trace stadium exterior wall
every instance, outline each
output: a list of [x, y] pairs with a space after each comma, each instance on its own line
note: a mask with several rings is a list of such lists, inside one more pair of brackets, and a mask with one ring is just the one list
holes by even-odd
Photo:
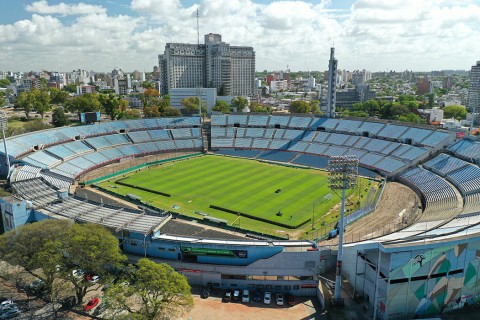
[[431, 243], [410, 243], [393, 246], [385, 246], [380, 243], [358, 243], [345, 246], [343, 273], [352, 284], [355, 298], [369, 302], [371, 312], [376, 315], [376, 319], [409, 319], [434, 315], [462, 308], [467, 304], [479, 303], [480, 294], [480, 237], [471, 238]]
[[[135, 232], [119, 231], [116, 235], [120, 242], [120, 247], [133, 261], [142, 257], [146, 257], [158, 262], [163, 262], [167, 263], [186, 276], [192, 285], [205, 285], [210, 282], [219, 288], [226, 288], [274, 290], [294, 294], [298, 296], [315, 296], [318, 285], [318, 277], [320, 261], [320, 252], [314, 245], [307, 242], [286, 242], [277, 242], [255, 241], [236, 241], [182, 238], [177, 238], [165, 235], [160, 235], [158, 231], [147, 235]], [[5, 221], [9, 227], [5, 231], [12, 230], [26, 223], [40, 221], [46, 219], [56, 218], [30, 208], [25, 200], [12, 199], [1, 199], [2, 217], [5, 226]]]

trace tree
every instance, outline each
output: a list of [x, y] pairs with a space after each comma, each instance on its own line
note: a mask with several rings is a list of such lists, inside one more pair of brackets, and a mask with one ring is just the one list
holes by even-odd
[[142, 82], [141, 86], [146, 89], [154, 89], [155, 87], [154, 83], [149, 81], [146, 81]]
[[29, 118], [30, 112], [34, 111], [38, 113], [43, 117], [45, 112], [51, 108], [50, 103], [50, 97], [47, 91], [41, 90], [36, 89], [38, 88], [33, 88], [31, 91], [23, 92], [18, 96], [15, 102], [15, 107], [18, 108], [23, 109], [27, 118]]
[[141, 118], [141, 114], [139, 110], [131, 108], [127, 108], [119, 114], [118, 119], [137, 119]]
[[310, 104], [310, 112], [314, 114], [316, 114], [320, 113], [320, 101], [318, 100], [311, 100], [309, 104]]
[[129, 312], [128, 319], [163, 319], [178, 318], [193, 306], [193, 299], [190, 292], [190, 287], [185, 277], [177, 272], [170, 266], [164, 263], [157, 263], [145, 258], [143, 258], [138, 261], [136, 270], [132, 268], [126, 279], [130, 285], [115, 284], [106, 291], [105, 298], [107, 302], [107, 308], [117, 310], [125, 310]]
[[420, 116], [413, 113], [409, 113], [405, 115], [403, 115], [398, 117], [397, 120], [402, 122], [406, 122], [418, 124], [423, 124], [426, 122]]
[[59, 108], [55, 108], [52, 113], [52, 124], [56, 127], [61, 127], [69, 124], [69, 121], [65, 114], [65, 113], [62, 107], [57, 107]]
[[51, 109], [50, 101], [50, 97], [49, 93], [45, 90], [41, 90], [35, 89], [31, 91], [33, 93], [34, 97], [34, 104], [33, 108], [37, 113], [41, 115], [41, 116], [43, 120], [44, 116], [45, 112]]
[[250, 112], [263, 113], [270, 113], [272, 110], [270, 106], [263, 106], [256, 102], [252, 102], [249, 108], [250, 108]]
[[443, 109], [445, 118], [454, 118], [458, 120], [465, 119], [467, 114], [467, 111], [465, 107], [460, 105], [451, 105], [449, 106], [445, 106]]
[[231, 107], [235, 109], [237, 113], [238, 112], [241, 112], [247, 107], [249, 103], [247, 99], [240, 96], [237, 97], [232, 99], [231, 103]]
[[10, 85], [10, 81], [7, 79], [0, 79], [0, 87], [6, 88], [7, 87]]
[[300, 100], [295, 100], [297, 101], [293, 101], [290, 106], [290, 112], [293, 113], [306, 113], [310, 112], [311, 108], [311, 107], [306, 101]]
[[80, 113], [87, 112], [93, 112], [102, 110], [102, 106], [98, 98], [98, 94], [94, 93], [88, 93], [81, 95], [68, 100], [64, 105], [67, 111]]
[[182, 115], [179, 109], [170, 107], [167, 107], [161, 114], [162, 117], [176, 116], [180, 116]]
[[200, 99], [197, 97], [188, 97], [183, 99], [182, 99], [181, 103], [186, 112], [192, 114], [198, 113], [200, 102], [201, 104], [201, 99]]
[[230, 106], [227, 101], [221, 100], [217, 100], [215, 105], [212, 109], [212, 111], [216, 111], [224, 113], [229, 113], [230, 111]]
[[33, 109], [35, 101], [34, 100], [34, 96], [30, 93], [32, 92], [23, 92], [18, 95], [18, 96], [15, 101], [14, 107], [17, 109], [23, 109], [27, 119], [29, 118], [29, 114]]
[[64, 90], [71, 93], [76, 93], [77, 91], [77, 84], [75, 83], [71, 83], [63, 87], [63, 91]]
[[120, 103], [118, 98], [119, 97], [112, 93], [108, 94], [99, 94], [98, 99], [103, 107], [103, 108], [108, 115], [109, 115], [112, 120], [116, 119], [120, 111], [119, 107]]
[[101, 225], [86, 223], [88, 224], [72, 224], [68, 231], [66, 239], [63, 239], [64, 245], [64, 255], [68, 257], [64, 263], [65, 268], [62, 268], [64, 277], [73, 284], [78, 303], [81, 304], [85, 295], [89, 292], [99, 288], [82, 277], [79, 279], [72, 274], [73, 266], [100, 276], [103, 281], [109, 276], [109, 268], [115, 267], [119, 268], [126, 258], [121, 252], [118, 246], [118, 239], [105, 228]]
[[57, 88], [50, 88], [49, 91], [50, 91], [51, 103], [56, 104], [62, 104], [66, 102], [69, 97], [69, 93], [65, 91], [60, 90]]
[[225, 84], [222, 83], [220, 86], [220, 88], [218, 90], [218, 95], [221, 96], [225, 96], [226, 94], [226, 88]]
[[143, 111], [144, 117], [149, 118], [156, 117], [160, 117], [161, 113], [159, 112], [158, 107], [154, 106], [145, 106], [143, 109]]
[[46, 289], [47, 295], [51, 293], [54, 281], [60, 276], [58, 266], [62, 264], [64, 260], [61, 240], [65, 238], [70, 227], [71, 221], [70, 220], [45, 220], [41, 222], [25, 225], [6, 233], [0, 237], [0, 258], [5, 261], [13, 265], [18, 265], [24, 268], [26, 272], [43, 281]]
[[427, 93], [428, 101], [428, 106], [429, 108], [433, 108], [434, 104], [434, 94], [432, 93], [428, 94]]
[[102, 280], [108, 277], [108, 267], [120, 267], [126, 258], [120, 251], [117, 238], [102, 226], [94, 224], [77, 224], [70, 220], [58, 219], [48, 219], [38, 222], [25, 225], [0, 236], [0, 259], [4, 260], [11, 264], [18, 265], [24, 268], [26, 272], [42, 280], [45, 284], [47, 294], [51, 295], [53, 291], [53, 285], [56, 280], [63, 280], [72, 283], [77, 299], [77, 303], [81, 304], [86, 293], [99, 287], [101, 283], [93, 284], [82, 278], [76, 278], [71, 271], [79, 268], [100, 275]]

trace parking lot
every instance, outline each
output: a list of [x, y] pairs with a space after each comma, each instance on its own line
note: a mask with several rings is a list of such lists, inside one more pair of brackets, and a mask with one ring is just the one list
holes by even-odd
[[292, 319], [290, 320], [298, 319], [299, 320], [316, 319], [316, 312], [320, 310], [319, 302], [314, 298], [310, 297], [295, 297], [295, 306], [290, 306], [286, 305], [282, 306], [277, 306], [275, 302], [275, 293], [272, 293], [272, 302], [268, 305], [263, 303], [263, 297], [261, 302], [250, 301], [249, 303], [235, 302], [221, 302], [225, 290], [221, 290], [217, 293], [214, 293], [206, 299], [200, 298], [201, 288], [193, 288], [192, 291], [194, 295], [194, 307], [190, 312], [183, 316], [183, 320], [214, 320], [218, 319], [241, 320], [252, 319], [259, 320]]

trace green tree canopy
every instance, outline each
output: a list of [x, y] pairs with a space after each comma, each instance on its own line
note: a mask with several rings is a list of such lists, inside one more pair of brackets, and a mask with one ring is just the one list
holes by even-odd
[[7, 79], [0, 79], [0, 87], [6, 88], [6, 87], [10, 85], [10, 81]]
[[110, 93], [108, 94], [102, 94], [98, 95], [98, 99], [102, 106], [105, 112], [109, 115], [112, 120], [116, 119], [118, 115], [120, 112], [120, 103], [118, 95], [117, 97], [114, 93]]
[[71, 83], [63, 87], [63, 91], [64, 90], [71, 93], [76, 93], [77, 91], [77, 84], [75, 83]]
[[402, 122], [406, 122], [418, 124], [423, 124], [426, 122], [420, 116], [413, 113], [410, 113], [403, 115], [397, 117], [399, 118], [395, 119]]
[[137, 264], [137, 269], [132, 268], [126, 279], [129, 285], [116, 284], [107, 290], [105, 296], [107, 303], [107, 308], [115, 310], [125, 310], [129, 312], [128, 319], [144, 319], [149, 320], [178, 318], [184, 313], [193, 307], [193, 299], [190, 292], [190, 287], [185, 277], [177, 272], [171, 267], [164, 263], [157, 263], [145, 258], [141, 258]]
[[168, 107], [164, 109], [164, 110], [161, 114], [161, 116], [166, 117], [180, 116], [182, 115], [179, 109], [171, 107]]
[[54, 109], [52, 113], [52, 124], [56, 127], [61, 127], [69, 124], [69, 121], [65, 114], [65, 113], [62, 107], [58, 107]]
[[33, 88], [31, 91], [23, 92], [18, 96], [15, 102], [15, 108], [23, 109], [27, 118], [29, 118], [30, 112], [35, 111], [43, 117], [45, 112], [51, 109], [50, 102], [50, 97], [47, 91], [43, 90], [38, 90], [37, 88]]
[[212, 109], [212, 111], [216, 111], [224, 113], [229, 113], [230, 111], [230, 106], [227, 101], [221, 100], [217, 100], [215, 105]]
[[157, 106], [144, 106], [143, 111], [144, 117], [149, 118], [158, 117], [162, 116], [161, 115]]
[[263, 106], [256, 102], [252, 102], [250, 105], [250, 112], [259, 113], [271, 113], [272, 109], [270, 106]]
[[73, 112], [81, 113], [86, 112], [94, 112], [102, 110], [102, 106], [96, 93], [88, 93], [72, 98], [65, 102], [64, 106], [68, 111]]
[[240, 96], [233, 98], [231, 102], [231, 107], [236, 109], [236, 112], [242, 112], [248, 105], [249, 104], [247, 99]]
[[293, 113], [309, 113], [311, 110], [311, 105], [305, 101], [303, 100], [296, 100], [292, 102], [290, 106], [290, 112]]
[[52, 293], [53, 286], [56, 279], [62, 279], [69, 282], [73, 285], [78, 304], [81, 304], [87, 292], [97, 289], [101, 283], [93, 284], [82, 278], [76, 278], [72, 273], [73, 269], [82, 269], [100, 276], [105, 280], [108, 275], [107, 267], [120, 266], [126, 258], [120, 251], [117, 238], [102, 226], [94, 224], [77, 224], [70, 220], [58, 219], [48, 219], [40, 222], [25, 225], [6, 233], [0, 237], [0, 259], [4, 260], [11, 264], [23, 267], [25, 271], [40, 279], [45, 283], [48, 293]]
[[62, 104], [66, 102], [69, 97], [69, 93], [65, 91], [60, 90], [57, 88], [50, 88], [49, 91], [50, 91], [51, 103], [56, 104]]
[[198, 114], [199, 106], [200, 104], [202, 107], [202, 113], [204, 113], [205, 109], [205, 105], [206, 103], [199, 98], [197, 97], [188, 97], [183, 99], [182, 99], [181, 103], [184, 109], [187, 113], [194, 114]]
[[446, 106], [443, 108], [444, 114], [444, 118], [454, 118], [458, 120], [461, 120], [466, 118], [467, 112], [466, 108], [464, 106], [458, 105], [449, 105], [451, 106]]
[[42, 119], [44, 118], [44, 114], [51, 109], [50, 101], [50, 97], [49, 93], [45, 90], [35, 90], [37, 89], [30, 91], [33, 92], [35, 98], [34, 111], [41, 115]]

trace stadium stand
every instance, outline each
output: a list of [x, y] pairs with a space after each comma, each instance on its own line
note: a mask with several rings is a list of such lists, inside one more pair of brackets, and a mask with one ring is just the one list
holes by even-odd
[[480, 165], [480, 141], [477, 141], [470, 139], [465, 138], [465, 139], [460, 140], [454, 144], [449, 147], [448, 150], [456, 155], [457, 157], [462, 158], [468, 161], [476, 163]]
[[405, 183], [413, 189], [418, 191], [422, 196], [422, 201], [424, 208], [424, 213], [421, 219], [430, 221], [437, 220], [443, 220], [451, 218], [459, 212], [458, 208], [461, 207], [461, 201], [453, 187], [446, 180], [432, 172], [417, 166], [399, 175], [399, 180]]
[[[251, 127], [263, 127], [267, 126], [267, 123], [269, 119], [269, 116], [267, 115], [262, 115], [250, 114], [249, 117], [248, 122], [248, 126]], [[212, 118], [213, 120], [213, 115]]]

